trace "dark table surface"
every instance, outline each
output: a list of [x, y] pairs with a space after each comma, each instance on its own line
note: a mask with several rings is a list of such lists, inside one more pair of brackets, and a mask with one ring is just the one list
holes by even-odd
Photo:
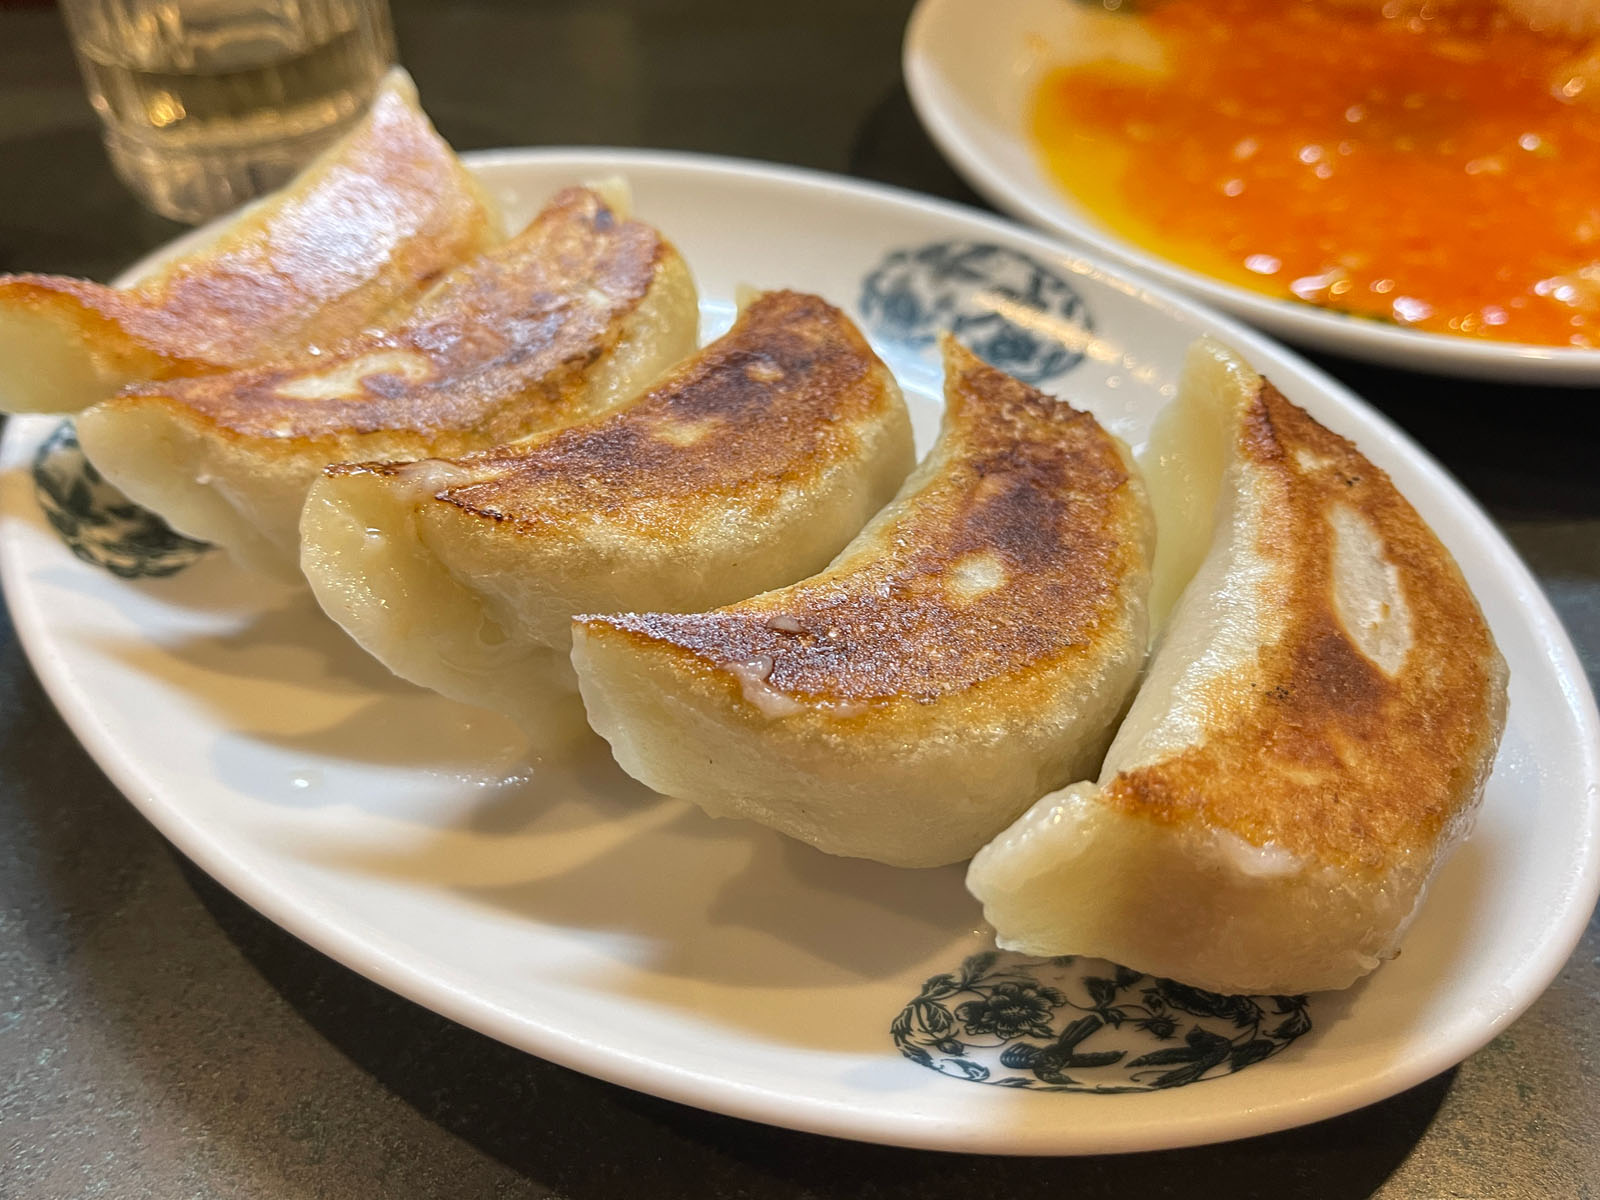
[[[1229, 1145], [1146, 1155], [1070, 1160], [974, 1158], [834, 1142], [695, 1111], [586, 1078], [489, 1041], [388, 993], [284, 934], [185, 862], [108, 783], [55, 714], [6, 622], [0, 624], [0, 1197], [805, 1197], [1391, 1197], [1600, 1197], [1600, 925], [1594, 924], [1555, 984], [1515, 1025], [1458, 1068], [1387, 1102], [1313, 1127]], [[978, 203], [920, 132], [899, 75], [899, 39], [909, 4], [836, 0], [778, 6], [714, 0], [571, 3], [396, 0], [399, 46], [442, 133], [459, 148], [567, 143], [678, 148], [799, 163]], [[1592, 682], [1600, 670], [1600, 481], [1595, 392], [1475, 385], [1326, 360], [1325, 366], [1401, 423], [1469, 487], [1526, 558], [1568, 624]], [[55, 10], [0, 3], [0, 270], [44, 270], [105, 278], [180, 230], [140, 209], [111, 176]]]

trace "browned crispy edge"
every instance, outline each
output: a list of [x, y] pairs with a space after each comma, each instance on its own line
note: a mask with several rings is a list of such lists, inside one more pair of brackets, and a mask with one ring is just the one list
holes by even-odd
[[[1246, 463], [1283, 481], [1288, 506], [1269, 524], [1260, 551], [1290, 561], [1289, 627], [1246, 677], [1225, 680], [1212, 710], [1232, 717], [1180, 755], [1118, 775], [1103, 790], [1103, 802], [1118, 810], [1170, 825], [1227, 830], [1258, 846], [1270, 842], [1310, 861], [1346, 869], [1380, 871], [1435, 849], [1444, 833], [1476, 799], [1504, 717], [1504, 666], [1479, 608], [1454, 560], [1384, 473], [1263, 380], [1250, 406], [1236, 447]], [[1322, 515], [1334, 503], [1349, 504], [1380, 530], [1411, 609], [1414, 644], [1397, 677], [1391, 678], [1357, 649], [1341, 627], [1332, 602], [1332, 535]], [[1331, 464], [1306, 470], [1294, 458], [1300, 448]]]

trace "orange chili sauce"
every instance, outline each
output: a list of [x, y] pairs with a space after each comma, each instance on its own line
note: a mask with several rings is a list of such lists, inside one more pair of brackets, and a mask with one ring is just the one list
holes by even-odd
[[1103, 59], [1056, 69], [1034, 96], [1033, 133], [1052, 176], [1111, 230], [1182, 265], [1252, 290], [1437, 332], [1547, 345], [1600, 346], [1600, 57], [1581, 39], [1527, 30], [1483, 0], [1379, 12], [1305, 0], [1145, 0], [1135, 17], [1161, 45], [1166, 67], [1157, 72]]

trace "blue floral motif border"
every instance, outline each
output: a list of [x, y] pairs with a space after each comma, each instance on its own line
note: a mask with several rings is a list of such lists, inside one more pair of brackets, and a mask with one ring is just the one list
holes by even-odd
[[1040, 1091], [1112, 1094], [1164, 1090], [1234, 1073], [1278, 1053], [1312, 1028], [1306, 996], [1224, 996], [1094, 959], [1074, 957], [1039, 959], [993, 951], [968, 957], [957, 972], [933, 976], [890, 1025], [893, 1042], [906, 1058], [943, 1075], [997, 1086]]
[[33, 459], [32, 474], [36, 497], [45, 516], [76, 557], [123, 578], [167, 577], [189, 566], [205, 553], [209, 546], [174, 532], [160, 517], [128, 500], [119, 490], [105, 480], [83, 454], [72, 423], [64, 420], [39, 446]]
[[871, 333], [881, 341], [920, 350], [931, 348], [947, 330], [984, 361], [1035, 387], [1046, 387], [1079, 365], [1095, 328], [1089, 309], [1066, 275], [1020, 251], [999, 244], [971, 241], [943, 241], [891, 251], [864, 279], [858, 308]]

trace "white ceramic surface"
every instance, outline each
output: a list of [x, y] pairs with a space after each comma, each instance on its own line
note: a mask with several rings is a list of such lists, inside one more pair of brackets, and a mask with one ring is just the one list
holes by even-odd
[[639, 211], [675, 239], [700, 280], [707, 337], [728, 323], [740, 283], [813, 289], [855, 311], [906, 389], [924, 449], [937, 422], [939, 373], [917, 320], [956, 321], [1137, 444], [1172, 387], [1185, 345], [1201, 331], [1224, 336], [1298, 401], [1384, 466], [1460, 559], [1513, 669], [1511, 719], [1476, 834], [1448, 865], [1398, 959], [1349, 992], [1310, 998], [1311, 1031], [1238, 1073], [1130, 1096], [1033, 1091], [950, 1078], [896, 1053], [890, 1024], [927, 981], [989, 945], [959, 867], [917, 872], [830, 858], [764, 830], [656, 799], [616, 771], [601, 747], [574, 765], [529, 764], [510, 724], [395, 681], [297, 593], [248, 577], [213, 553], [165, 578], [123, 579], [75, 556], [41, 513], [38, 453], [57, 421], [13, 418], [0, 453], [0, 564], [11, 614], [42, 680], [82, 743], [142, 812], [205, 870], [286, 929], [372, 979], [477, 1030], [573, 1068], [683, 1102], [793, 1128], [903, 1145], [1004, 1153], [1082, 1153], [1176, 1146], [1255, 1134], [1331, 1116], [1415, 1085], [1477, 1049], [1540, 994], [1575, 945], [1597, 893], [1597, 727], [1593, 701], [1572, 647], [1534, 581], [1474, 503], [1394, 427], [1322, 375], [1265, 339], [1000, 221], [924, 198], [795, 170], [665, 154], [597, 150], [503, 152], [470, 156], [486, 184], [518, 218], [559, 185], [620, 170], [633, 182]]
[[921, 0], [908, 24], [903, 51], [904, 74], [912, 102], [931, 137], [972, 186], [1001, 209], [1201, 299], [1297, 344], [1346, 356], [1417, 370], [1490, 380], [1589, 386], [1600, 382], [1600, 351], [1499, 343], [1427, 333], [1360, 319], [1247, 290], [1182, 267], [1111, 232], [1048, 177], [1027, 136], [1026, 119], [1033, 91], [1047, 70], [1117, 44], [1128, 55], [1134, 17], [1067, 0]]

